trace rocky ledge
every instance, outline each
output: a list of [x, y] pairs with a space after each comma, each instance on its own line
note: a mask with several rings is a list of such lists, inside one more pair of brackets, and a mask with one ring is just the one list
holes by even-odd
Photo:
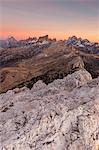
[[12, 90], [7, 91], [5, 94], [0, 94], [0, 150], [99, 150], [99, 78], [92, 79], [90, 74], [86, 70], [82, 69], [72, 74], [65, 77], [66, 78], [56, 80], [53, 82], [47, 85], [40, 80], [36, 83], [34, 85], [31, 90], [25, 87], [21, 88], [17, 88]]

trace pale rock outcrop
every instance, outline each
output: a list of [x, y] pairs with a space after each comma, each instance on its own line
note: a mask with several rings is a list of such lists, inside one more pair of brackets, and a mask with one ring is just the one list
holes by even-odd
[[62, 79], [55, 80], [54, 82], [47, 85], [42, 82], [43, 81], [38, 81], [31, 90], [23, 88], [23, 90], [21, 89], [11, 90], [5, 93], [0, 95], [0, 150], [99, 150], [99, 78], [92, 80], [90, 74], [85, 70], [80, 70]]

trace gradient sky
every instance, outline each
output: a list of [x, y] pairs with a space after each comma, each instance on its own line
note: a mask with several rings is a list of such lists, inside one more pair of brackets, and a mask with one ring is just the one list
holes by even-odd
[[18, 39], [23, 39], [28, 37], [31, 36], [31, 37], [36, 36], [41, 36], [47, 34], [51, 37], [54, 38], [61, 39], [65, 39], [70, 36], [75, 35], [79, 37], [86, 38], [92, 41], [99, 41], [99, 0], [0, 0], [0, 38], [6, 38], [9, 36], [13, 36]]

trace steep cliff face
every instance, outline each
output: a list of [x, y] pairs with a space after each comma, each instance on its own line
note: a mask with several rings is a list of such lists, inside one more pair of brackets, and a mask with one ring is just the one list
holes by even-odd
[[99, 150], [99, 78], [92, 80], [91, 75], [85, 70], [81, 70], [72, 74], [65, 77], [66, 78], [56, 80], [53, 82], [47, 85], [41, 81], [41, 80], [34, 84], [33, 88], [30, 91], [27, 87], [21, 88], [17, 88], [0, 95], [0, 149], [3, 150], [62, 150]]
[[39, 37], [38, 41], [40, 42], [47, 41], [48, 41], [49, 37], [48, 39], [48, 35], [44, 35], [46, 36]]

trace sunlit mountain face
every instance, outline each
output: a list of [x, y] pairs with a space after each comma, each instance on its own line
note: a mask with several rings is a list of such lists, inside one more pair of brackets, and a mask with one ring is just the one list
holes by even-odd
[[34, 37], [34, 36], [38, 37], [47, 34], [51, 37], [54, 38], [61, 39], [65, 39], [70, 36], [73, 35], [94, 41], [98, 42], [99, 40], [99, 9], [98, 11], [99, 1], [97, 0], [0, 0], [0, 39], [4, 39], [8, 37], [13, 35], [17, 40], [22, 39], [28, 38], [29, 36]]

